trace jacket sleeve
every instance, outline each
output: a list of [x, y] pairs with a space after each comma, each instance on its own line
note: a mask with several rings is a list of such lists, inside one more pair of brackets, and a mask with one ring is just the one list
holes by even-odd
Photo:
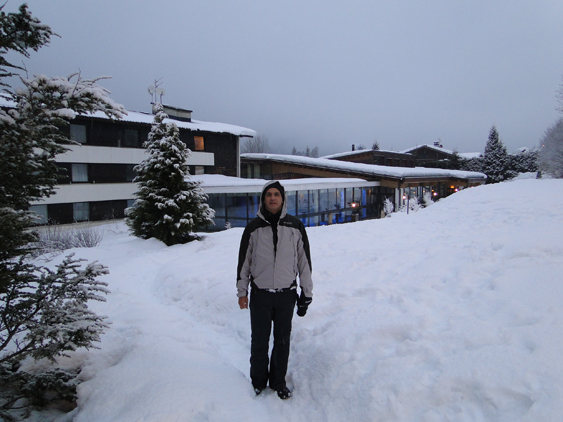
[[243, 297], [248, 295], [248, 288], [250, 281], [250, 266], [252, 258], [250, 232], [247, 227], [243, 233], [239, 249], [239, 253], [237, 271], [237, 297]]
[[308, 237], [304, 225], [300, 224], [301, 239], [297, 246], [298, 264], [300, 282], [300, 286], [304, 295], [309, 298], [312, 298], [313, 292], [312, 267], [310, 251]]

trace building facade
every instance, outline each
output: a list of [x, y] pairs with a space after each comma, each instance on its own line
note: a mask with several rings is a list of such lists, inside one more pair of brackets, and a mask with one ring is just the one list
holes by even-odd
[[[123, 119], [111, 120], [101, 113], [77, 116], [66, 130], [71, 140], [77, 143], [68, 145], [69, 149], [67, 153], [57, 156], [56, 161], [60, 171], [60, 183], [56, 188], [56, 194], [32, 204], [31, 209], [41, 216], [43, 223], [56, 223], [60, 224], [84, 221], [92, 221], [116, 218], [123, 218], [125, 209], [133, 204], [136, 187], [132, 182], [135, 176], [135, 166], [147, 157], [143, 144], [147, 139], [153, 120], [153, 114], [134, 112], [130, 111]], [[239, 148], [241, 138], [255, 136], [254, 130], [227, 124], [196, 121], [191, 120], [191, 111], [165, 106], [165, 111], [170, 115], [168, 121], [173, 121], [179, 128], [180, 138], [192, 152], [188, 160], [191, 174], [220, 174], [233, 177], [240, 176], [240, 163]]]
[[408, 153], [402, 153], [393, 151], [379, 150], [356, 150], [322, 157], [322, 158], [335, 160], [384, 166], [401, 167], [415, 167], [416, 163], [416, 158], [412, 155]]
[[289, 155], [267, 154], [242, 154], [241, 159], [241, 170], [243, 177], [270, 180], [302, 179], [311, 178], [355, 178], [377, 183], [370, 195], [370, 211], [365, 218], [378, 218], [383, 215], [384, 200], [388, 199], [393, 202], [395, 209], [399, 209], [414, 198], [421, 201], [428, 196], [435, 200], [448, 196], [453, 193], [468, 187], [477, 186], [486, 183], [486, 175], [481, 173], [464, 171], [415, 167], [404, 167], [386, 166], [352, 162], [325, 158], [315, 158]]
[[[307, 178], [303, 179], [284, 180], [281, 182], [285, 189], [288, 213], [301, 219], [306, 227], [336, 224], [373, 218], [377, 217], [376, 201], [379, 183], [353, 178]], [[241, 179], [211, 175], [193, 176], [202, 182], [202, 188], [209, 197], [208, 203], [215, 211], [214, 226], [208, 226], [206, 230], [222, 230], [226, 227], [245, 227], [250, 220], [255, 218], [260, 206], [260, 197], [264, 184], [268, 181], [261, 179]]]

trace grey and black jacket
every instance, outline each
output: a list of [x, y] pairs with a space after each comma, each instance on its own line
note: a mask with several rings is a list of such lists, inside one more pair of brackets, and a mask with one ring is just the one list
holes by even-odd
[[[298, 218], [287, 214], [287, 201], [285, 197], [277, 226], [277, 243], [274, 248], [274, 233], [271, 225], [264, 216], [264, 205], [262, 204], [256, 218], [249, 222], [243, 233], [240, 246], [237, 273], [237, 297], [245, 297], [248, 293], [248, 288], [251, 281], [260, 289], [278, 289], [290, 288], [299, 275], [299, 282], [303, 293], [306, 297], [311, 298], [313, 288], [311, 259], [308, 238], [303, 224]], [[264, 186], [262, 197], [268, 188], [273, 182], [269, 182]]]

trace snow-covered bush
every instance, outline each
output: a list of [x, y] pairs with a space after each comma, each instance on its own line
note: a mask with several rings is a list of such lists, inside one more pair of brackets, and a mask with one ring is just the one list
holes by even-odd
[[399, 208], [398, 212], [406, 212], [410, 213], [413, 212], [417, 212], [422, 206], [417, 197], [415, 196], [404, 200], [404, 204]]
[[421, 203], [422, 208], [423, 207], [427, 207], [433, 204], [435, 204], [434, 203], [431, 192], [424, 192]]
[[416, 212], [422, 207], [417, 197], [412, 197], [408, 202], [408, 207], [409, 205], [410, 212]]
[[390, 198], [386, 198], [384, 201], [383, 207], [384, 211], [386, 217], [391, 217], [392, 214], [394, 210], [394, 205]]

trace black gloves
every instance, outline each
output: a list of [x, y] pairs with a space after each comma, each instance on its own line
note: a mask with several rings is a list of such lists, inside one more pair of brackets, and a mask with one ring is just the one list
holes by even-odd
[[312, 302], [312, 298], [309, 298], [304, 295], [303, 291], [301, 291], [301, 294], [297, 301], [297, 315], [301, 317], [305, 316], [308, 309], [309, 304]]

